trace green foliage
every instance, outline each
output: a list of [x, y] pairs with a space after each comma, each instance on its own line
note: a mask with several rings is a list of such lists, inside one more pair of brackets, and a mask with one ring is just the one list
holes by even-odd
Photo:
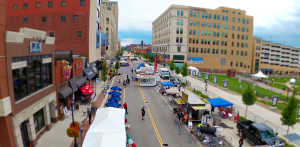
[[182, 86], [186, 86], [186, 83], [182, 82], [181, 84]]
[[117, 60], [120, 60], [120, 57], [117, 57]]
[[171, 72], [172, 71], [176, 70], [175, 69], [175, 63], [174, 59], [172, 59], [169, 64]]
[[250, 106], [254, 104], [257, 99], [257, 97], [255, 96], [253, 88], [249, 85], [251, 84], [249, 84], [246, 89], [244, 93], [242, 95], [242, 100], [246, 106], [247, 105]]
[[153, 56], [149, 56], [148, 54], [148, 58], [150, 61], [154, 61], [155, 59], [155, 57]]
[[249, 120], [244, 117], [240, 116], [239, 119], [239, 121], [244, 121]]
[[116, 68], [118, 73], [118, 69], [120, 68], [120, 63], [117, 61], [115, 65], [115, 70]]
[[284, 138], [277, 136], [278, 138], [284, 142], [284, 147], [296, 147], [294, 145], [290, 144], [287, 143], [285, 139], [286, 138]]
[[183, 77], [185, 77], [189, 75], [187, 67], [187, 62], [185, 62], [182, 69], [181, 73]]
[[197, 90], [193, 90], [194, 93], [202, 97], [202, 98], [209, 99], [211, 98], [201, 92]]
[[297, 116], [298, 106], [299, 100], [294, 96], [297, 94], [297, 90], [295, 89], [294, 88], [293, 94], [289, 99], [288, 103], [285, 107], [281, 113], [282, 117], [281, 118], [282, 124], [285, 125], [292, 127], [299, 121], [299, 117]]
[[178, 65], [175, 70], [175, 72], [176, 74], [180, 74], [180, 69]]
[[105, 59], [102, 65], [102, 75], [101, 79], [105, 82], [107, 79], [107, 66], [106, 68], [107, 64], [106, 60]]

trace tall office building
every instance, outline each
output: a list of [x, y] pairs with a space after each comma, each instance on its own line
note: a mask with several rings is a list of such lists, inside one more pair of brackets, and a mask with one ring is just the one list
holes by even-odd
[[116, 1], [103, 0], [101, 3], [102, 3], [101, 6], [103, 10], [106, 10], [111, 11], [112, 15], [113, 16], [116, 27], [116, 42], [118, 42], [118, 25], [119, 13], [118, 2]]
[[100, 44], [101, 37], [100, 32], [100, 8], [101, 3], [100, 0], [92, 0], [68, 1], [64, 0], [60, 1], [47, 1], [43, 0], [39, 1], [23, 0], [14, 0], [12, 1], [7, 1], [6, 20], [6, 31], [12, 31], [19, 32], [19, 28], [25, 27], [45, 31], [47, 36], [54, 37], [56, 38], [55, 43], [55, 50], [73, 50], [73, 54], [77, 55], [81, 55], [87, 58], [87, 61], [90, 63], [100, 59], [101, 55]]
[[[229, 69], [235, 69], [241, 72], [250, 72], [251, 68], [253, 32], [253, 16], [248, 16], [244, 10], [235, 9], [223, 7], [219, 7], [215, 9], [210, 9], [186, 6], [171, 5], [164, 13], [153, 22], [153, 52], [158, 52], [158, 54], [167, 54], [166, 58], [170, 60], [174, 58], [175, 62], [182, 62], [187, 61], [188, 65], [203, 69], [212, 69], [225, 71]], [[179, 59], [177, 54], [181, 54]]]
[[104, 58], [109, 59], [113, 58], [117, 55], [118, 47], [118, 43], [116, 39], [117, 35], [117, 33], [115, 21], [113, 15], [111, 11], [106, 9], [103, 9], [101, 13], [101, 25], [103, 29], [102, 31], [105, 35], [106, 34], [105, 54]]
[[254, 37], [253, 42], [253, 67], [252, 72], [256, 72], [261, 71], [265, 73], [266, 74], [287, 75], [300, 75], [299, 63], [300, 57], [300, 48], [297, 48], [286, 45], [271, 42], [262, 40], [262, 38], [258, 37]]

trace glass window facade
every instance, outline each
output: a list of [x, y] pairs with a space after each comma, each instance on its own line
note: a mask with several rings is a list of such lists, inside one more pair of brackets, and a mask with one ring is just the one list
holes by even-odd
[[12, 70], [13, 80], [14, 93], [15, 97], [15, 101], [16, 101], [20, 100], [28, 95], [36, 92], [47, 86], [52, 84], [52, 67], [51, 63], [48, 63], [42, 64], [44, 58], [51, 58], [51, 55], [40, 55], [38, 56], [18, 57], [16, 57], [12, 58], [12, 62], [28, 61], [27, 62], [27, 67], [24, 67]]
[[40, 110], [33, 115], [35, 130], [36, 134], [37, 133], [45, 126], [44, 116], [43, 113], [43, 109]]

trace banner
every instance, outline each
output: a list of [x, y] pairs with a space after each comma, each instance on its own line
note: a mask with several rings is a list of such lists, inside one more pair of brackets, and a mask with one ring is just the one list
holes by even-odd
[[228, 88], [228, 80], [223, 80], [223, 88]]
[[213, 84], [217, 84], [217, 77], [213, 77]]
[[209, 74], [205, 74], [205, 79], [208, 80], [209, 76]]
[[187, 57], [187, 64], [203, 64], [203, 57]]
[[272, 101], [271, 106], [273, 107], [277, 106], [277, 104], [279, 96], [275, 95], [272, 96]]
[[157, 57], [155, 57], [155, 65], [154, 72], [157, 72]]
[[188, 100], [188, 95], [186, 93], [182, 91], [182, 98], [187, 104]]

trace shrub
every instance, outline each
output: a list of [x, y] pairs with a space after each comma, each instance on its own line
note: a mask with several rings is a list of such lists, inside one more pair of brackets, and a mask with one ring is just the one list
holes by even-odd
[[285, 138], [284, 138], [277, 136], [279, 139], [283, 141], [285, 145], [283, 146], [286, 147], [296, 147], [294, 145], [290, 144], [287, 143]]
[[240, 116], [239, 121], [245, 121], [249, 119], [244, 118], [246, 117]]
[[200, 94], [201, 97], [204, 98], [209, 99], [211, 97], [208, 97], [208, 96], [204, 94]]
[[182, 86], [186, 86], [186, 83], [184, 82], [181, 83]]
[[201, 92], [197, 90], [193, 90], [194, 93], [199, 95], [202, 94]]

